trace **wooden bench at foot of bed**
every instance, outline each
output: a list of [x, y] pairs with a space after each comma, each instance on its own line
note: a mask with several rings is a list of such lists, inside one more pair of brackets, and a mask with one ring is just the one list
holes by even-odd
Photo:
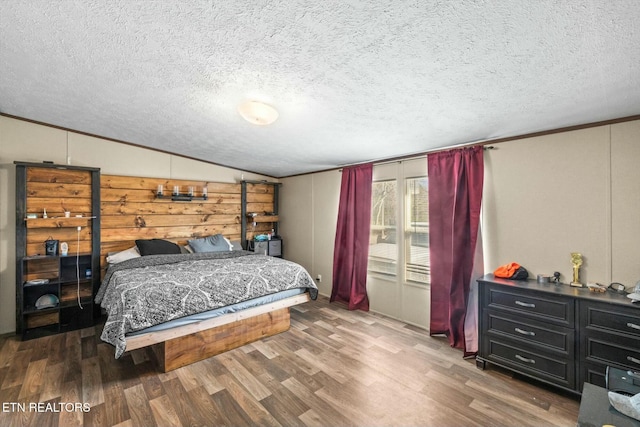
[[167, 372], [264, 338], [286, 331], [290, 326], [290, 307], [309, 301], [309, 294], [305, 293], [267, 304], [224, 315], [187, 325], [161, 331], [126, 337], [127, 346], [126, 351], [130, 351], [151, 345], [161, 371]]

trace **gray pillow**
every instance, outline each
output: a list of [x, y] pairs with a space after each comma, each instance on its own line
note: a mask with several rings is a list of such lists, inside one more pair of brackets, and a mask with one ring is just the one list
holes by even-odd
[[188, 240], [188, 243], [195, 253], [208, 252], [214, 252], [229, 251], [229, 245], [221, 233], [207, 237]]

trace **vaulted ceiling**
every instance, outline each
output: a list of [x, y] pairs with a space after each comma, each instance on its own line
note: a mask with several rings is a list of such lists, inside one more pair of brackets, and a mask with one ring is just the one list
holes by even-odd
[[[40, 1], [7, 0], [0, 2], [0, 113], [7, 114], [276, 177], [329, 169], [348, 164], [412, 154], [446, 147], [640, 114], [640, 4], [637, 0], [437, 1], [372, 1], [238, 0], [230, 1], [62, 0]], [[247, 123], [236, 109], [245, 100], [261, 100], [277, 108], [279, 119], [268, 127]]]

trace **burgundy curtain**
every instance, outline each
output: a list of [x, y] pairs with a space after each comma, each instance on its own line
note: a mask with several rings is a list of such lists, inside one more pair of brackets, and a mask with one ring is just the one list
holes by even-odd
[[366, 291], [367, 266], [370, 232], [372, 181], [372, 174], [373, 164], [367, 164], [343, 168], [334, 252], [333, 275], [333, 286], [330, 301], [340, 301], [348, 304], [350, 310], [359, 309], [369, 311], [369, 302]]
[[466, 353], [464, 325], [472, 273], [474, 265], [474, 256], [477, 242], [484, 173], [483, 151], [481, 146], [452, 150], [428, 155], [430, 255], [431, 281], [431, 300], [430, 335], [446, 334], [452, 347], [463, 349]]

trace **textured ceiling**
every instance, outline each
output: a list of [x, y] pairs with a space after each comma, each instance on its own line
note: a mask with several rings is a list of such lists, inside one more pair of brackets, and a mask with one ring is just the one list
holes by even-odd
[[[637, 0], [371, 1], [236, 0], [224, 2], [202, 1], [0, 0], [0, 112], [277, 177], [333, 168], [342, 165], [421, 152], [481, 140], [498, 138], [640, 114], [640, 4]], [[237, 105], [250, 98], [270, 102], [281, 114], [274, 124], [265, 128], [249, 124], [236, 112]]]

